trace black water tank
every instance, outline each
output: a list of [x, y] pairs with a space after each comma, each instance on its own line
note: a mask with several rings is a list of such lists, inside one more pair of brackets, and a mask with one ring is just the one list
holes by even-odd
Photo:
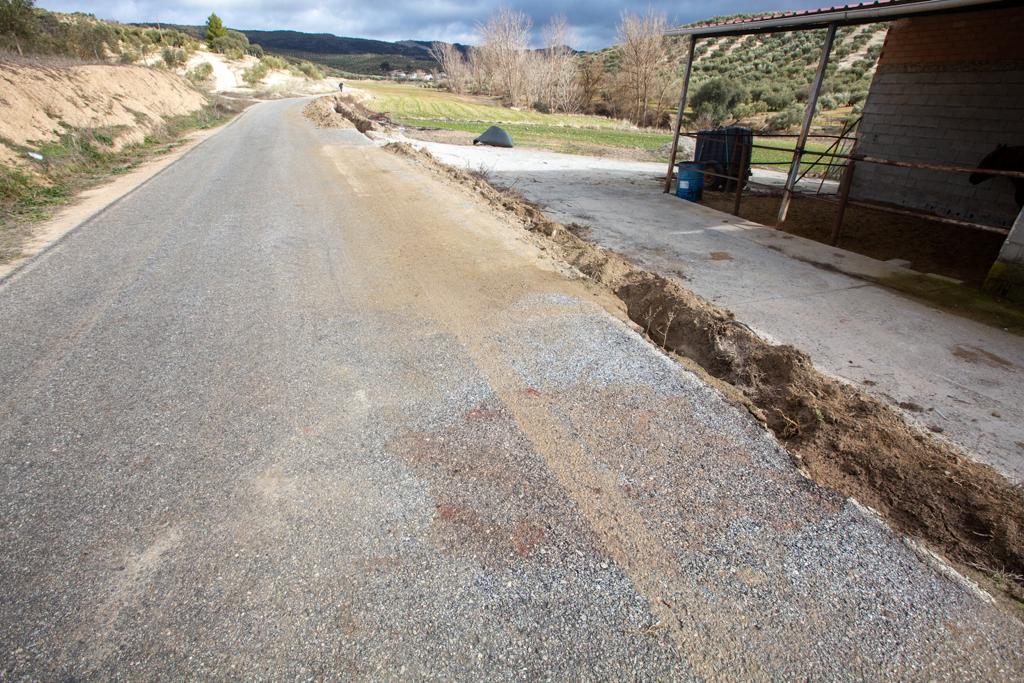
[[[741, 161], [744, 157], [744, 144], [748, 150], [753, 138], [751, 129], [738, 126], [730, 126], [698, 131], [695, 148], [694, 161], [702, 164], [707, 171], [743, 178], [745, 184], [750, 175], [750, 153], [746, 154], [746, 163], [740, 169]], [[705, 177], [705, 189], [721, 191], [735, 191], [735, 181], [710, 175]]]

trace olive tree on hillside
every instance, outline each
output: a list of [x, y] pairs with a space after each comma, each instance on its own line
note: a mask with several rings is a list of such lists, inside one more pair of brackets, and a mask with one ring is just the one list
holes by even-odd
[[33, 8], [34, 0], [0, 0], [0, 35], [10, 36], [14, 42], [20, 56], [22, 53], [21, 40], [28, 38], [32, 35], [35, 23], [35, 17]]
[[735, 113], [737, 107], [745, 102], [748, 97], [747, 91], [733, 79], [719, 77], [710, 80], [699, 87], [691, 99], [690, 103], [698, 121], [702, 125], [716, 126], [727, 120], [736, 118]]

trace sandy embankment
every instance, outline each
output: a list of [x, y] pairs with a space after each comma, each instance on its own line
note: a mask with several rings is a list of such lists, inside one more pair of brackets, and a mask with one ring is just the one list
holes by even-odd
[[[137, 66], [105, 65], [53, 66], [0, 61], [0, 92], [0, 137], [12, 144], [30, 147], [37, 143], [57, 140], [65, 126], [76, 128], [113, 128], [113, 146], [117, 148], [133, 142], [141, 142], [145, 135], [169, 118], [187, 114], [202, 107], [207, 99], [183, 78], [169, 71]], [[0, 141], [0, 164], [25, 163], [24, 157], [8, 145]]]

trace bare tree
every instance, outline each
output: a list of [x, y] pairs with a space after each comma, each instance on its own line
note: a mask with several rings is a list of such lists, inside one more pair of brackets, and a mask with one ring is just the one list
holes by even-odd
[[428, 52], [438, 64], [446, 77], [446, 85], [451, 91], [460, 94], [465, 93], [470, 80], [469, 68], [460, 50], [450, 43], [440, 42], [433, 42]]
[[479, 30], [482, 38], [480, 48], [485, 70], [491, 74], [493, 86], [499, 96], [512, 106], [524, 104], [527, 94], [527, 65], [530, 34], [532, 22], [524, 13], [501, 7]]
[[602, 81], [605, 76], [603, 59], [598, 55], [585, 55], [576, 59], [576, 78], [578, 98], [578, 107], [585, 111], [590, 110], [601, 89]]
[[468, 75], [469, 89], [474, 92], [483, 93], [491, 91], [491, 75], [488, 69], [483, 51], [477, 47], [470, 47], [467, 52], [466, 63]]
[[661, 63], [657, 69], [652, 89], [652, 97], [654, 103], [651, 125], [658, 127], [670, 127], [674, 120], [673, 99], [677, 96], [681, 83], [681, 76], [673, 67], [672, 63]]
[[553, 111], [572, 112], [578, 109], [580, 99], [577, 84], [575, 58], [569, 44], [571, 39], [569, 26], [565, 17], [561, 15], [553, 17], [543, 31], [544, 48], [543, 53], [545, 64], [543, 72], [545, 78], [546, 102]]
[[543, 51], [528, 51], [524, 52], [522, 65], [523, 77], [523, 84], [525, 92], [525, 101], [535, 108], [544, 111], [550, 111], [550, 89], [551, 75], [549, 71], [549, 63]]
[[621, 53], [621, 71], [630, 100], [628, 109], [631, 119], [639, 125], [649, 125], [649, 105], [655, 86], [659, 64], [664, 59], [664, 34], [667, 24], [665, 15], [656, 13], [651, 8], [644, 15], [636, 15], [623, 10], [618, 28], [619, 46]]

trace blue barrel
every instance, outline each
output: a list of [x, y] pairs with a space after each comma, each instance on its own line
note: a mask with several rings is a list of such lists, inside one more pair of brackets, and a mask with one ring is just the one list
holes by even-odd
[[677, 172], [678, 184], [676, 192], [676, 196], [694, 202], [701, 200], [704, 181], [704, 172], [701, 164], [691, 163], [683, 163], [677, 165]]

